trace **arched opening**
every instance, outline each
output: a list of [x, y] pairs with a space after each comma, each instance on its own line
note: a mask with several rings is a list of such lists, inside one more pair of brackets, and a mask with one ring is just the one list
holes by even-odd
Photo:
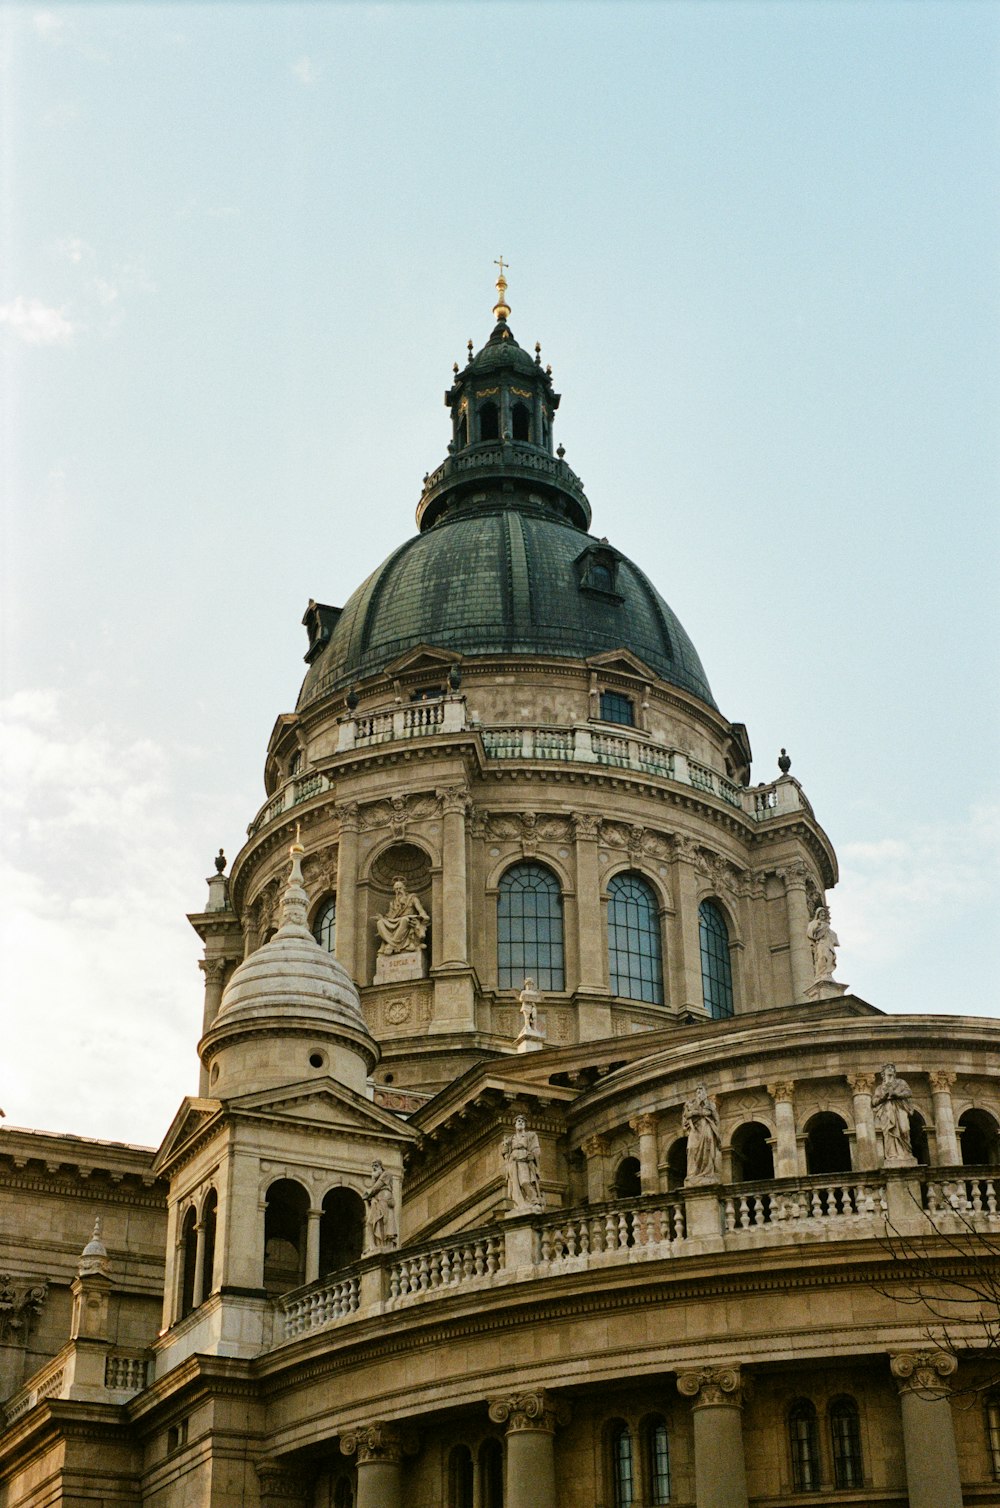
[[664, 999], [660, 919], [656, 896], [650, 884], [640, 875], [630, 872], [615, 875], [608, 886], [608, 943], [610, 990], [614, 996], [661, 1005]]
[[640, 1163], [636, 1157], [626, 1157], [619, 1164], [615, 1173], [613, 1185], [615, 1197], [622, 1199], [627, 1198], [639, 1197], [641, 1193]]
[[495, 440], [499, 438], [499, 413], [496, 403], [489, 401], [482, 403], [477, 413], [479, 440], [484, 441]]
[[500, 989], [521, 989], [525, 977], [532, 977], [541, 990], [564, 990], [564, 974], [562, 896], [558, 880], [550, 870], [535, 862], [524, 862], [509, 868], [501, 878], [498, 889], [497, 933], [498, 941], [498, 983]]
[[305, 1277], [306, 1231], [309, 1201], [305, 1188], [292, 1180], [280, 1179], [271, 1184], [267, 1191], [264, 1224], [264, 1252], [263, 1285], [269, 1297], [274, 1297], [300, 1285]]
[[858, 1404], [850, 1396], [841, 1396], [831, 1401], [828, 1413], [834, 1471], [835, 1486], [839, 1489], [859, 1488], [864, 1485]]
[[457, 447], [464, 448], [468, 443], [468, 422], [467, 413], [464, 409], [456, 418], [455, 429], [455, 440]]
[[810, 1400], [802, 1399], [795, 1402], [789, 1410], [788, 1420], [793, 1482], [794, 1489], [799, 1492], [819, 1491], [820, 1485], [819, 1441], [816, 1410]]
[[918, 1164], [926, 1166], [930, 1162], [928, 1141], [925, 1121], [923, 1115], [918, 1111], [912, 1111], [910, 1118], [910, 1137], [913, 1154]]
[[182, 1273], [180, 1312], [179, 1318], [182, 1318], [194, 1310], [194, 1300], [197, 1254], [197, 1238], [196, 1234], [197, 1216], [195, 1208], [190, 1206], [182, 1220], [182, 1249], [181, 1253]]
[[699, 905], [699, 925], [703, 999], [709, 1015], [714, 1018], [731, 1017], [734, 1013], [734, 1005], [728, 924], [720, 907], [714, 900], [706, 900]]
[[518, 402], [511, 408], [512, 436], [515, 441], [523, 441], [530, 442], [531, 436], [531, 418], [529, 409], [524, 403]]
[[501, 1441], [493, 1437], [483, 1440], [479, 1453], [480, 1493], [482, 1508], [503, 1508], [503, 1447]]
[[971, 1109], [964, 1112], [959, 1119], [959, 1138], [963, 1164], [973, 1166], [996, 1166], [999, 1160], [997, 1124], [991, 1115], [979, 1109]]
[[467, 1445], [457, 1445], [450, 1451], [448, 1467], [448, 1508], [473, 1508], [473, 1463], [471, 1451]]
[[613, 1508], [632, 1508], [634, 1497], [634, 1465], [632, 1439], [628, 1426], [622, 1421], [615, 1421], [609, 1428], [609, 1449]]
[[214, 1276], [214, 1265], [217, 1225], [218, 1195], [213, 1188], [206, 1196], [202, 1209], [203, 1247], [201, 1281], [201, 1293], [203, 1299], [208, 1297], [213, 1290]]
[[850, 1148], [845, 1122], [833, 1112], [822, 1112], [811, 1118], [806, 1127], [806, 1155], [807, 1169], [810, 1174], [835, 1174], [851, 1172]]
[[333, 1508], [354, 1508], [354, 1495], [352, 1483], [349, 1478], [341, 1476], [335, 1485], [333, 1495]]
[[351, 1189], [339, 1187], [329, 1191], [323, 1199], [320, 1223], [320, 1248], [319, 1267], [320, 1277], [333, 1272], [358, 1260], [362, 1254], [364, 1241], [365, 1207], [361, 1196]]
[[677, 1138], [670, 1147], [667, 1156], [667, 1174], [668, 1190], [675, 1190], [683, 1187], [687, 1176], [687, 1137]]
[[773, 1149], [769, 1144], [770, 1136], [767, 1128], [758, 1121], [739, 1126], [731, 1137], [733, 1178], [737, 1182], [760, 1182], [774, 1179]]
[[317, 943], [328, 952], [334, 953], [336, 944], [336, 896], [330, 895], [322, 902], [313, 919], [312, 932]]
[[668, 1425], [662, 1415], [654, 1415], [644, 1422], [643, 1431], [644, 1452], [649, 1503], [655, 1508], [669, 1504], [671, 1487]]

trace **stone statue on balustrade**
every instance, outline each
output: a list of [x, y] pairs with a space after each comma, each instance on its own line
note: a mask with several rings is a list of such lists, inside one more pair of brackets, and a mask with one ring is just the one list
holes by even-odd
[[871, 1102], [876, 1129], [882, 1133], [884, 1154], [883, 1165], [889, 1167], [916, 1166], [911, 1137], [911, 1116], [915, 1108], [910, 1089], [906, 1081], [896, 1074], [895, 1064], [888, 1063], [881, 1069], [881, 1082], [874, 1089]]
[[704, 1085], [698, 1085], [694, 1096], [684, 1103], [682, 1121], [682, 1130], [687, 1139], [687, 1168], [685, 1186], [695, 1186], [719, 1183], [721, 1176], [721, 1129], [717, 1103], [708, 1094]]
[[506, 1178], [506, 1192], [512, 1207], [510, 1214], [522, 1214], [530, 1212], [541, 1212], [544, 1208], [540, 1175], [540, 1146], [537, 1134], [528, 1128], [525, 1117], [520, 1115], [516, 1118], [514, 1134], [503, 1138], [501, 1146], [501, 1156]]
[[536, 989], [534, 979], [526, 976], [519, 998], [519, 1005], [523, 1023], [516, 1045], [517, 1051], [522, 1053], [539, 1049], [544, 1045], [545, 1039], [544, 1033], [538, 1029], [538, 1005], [542, 998], [541, 993]]
[[426, 954], [426, 938], [430, 919], [418, 896], [407, 890], [404, 880], [397, 876], [393, 881], [393, 895], [386, 912], [375, 919], [375, 926], [380, 940], [374, 982], [378, 984], [426, 976], [427, 971]]
[[839, 939], [830, 924], [830, 913], [827, 907], [821, 905], [816, 908], [813, 918], [806, 928], [806, 935], [811, 947], [814, 978], [812, 985], [805, 991], [809, 999], [827, 998], [845, 993], [847, 987], [834, 980], [834, 973], [836, 966], [836, 951], [839, 946]]
[[379, 1252], [396, 1249], [398, 1236], [395, 1214], [395, 1202], [391, 1177], [385, 1170], [381, 1161], [377, 1159], [372, 1162], [372, 1174], [370, 1182], [362, 1192], [366, 1207], [366, 1251]]

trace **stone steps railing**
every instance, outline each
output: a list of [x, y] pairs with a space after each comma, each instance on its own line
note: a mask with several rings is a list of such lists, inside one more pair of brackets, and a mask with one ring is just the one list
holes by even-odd
[[808, 1180], [791, 1187], [761, 1185], [730, 1190], [720, 1201], [724, 1229], [727, 1234], [769, 1228], [774, 1235], [778, 1226], [823, 1226], [835, 1223], [856, 1225], [859, 1221], [868, 1222], [879, 1215], [884, 1219], [888, 1207], [885, 1183], [874, 1175], [866, 1179], [828, 1177], [820, 1180]]

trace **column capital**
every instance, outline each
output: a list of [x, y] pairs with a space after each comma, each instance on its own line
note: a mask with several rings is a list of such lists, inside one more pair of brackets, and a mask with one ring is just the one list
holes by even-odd
[[336, 807], [341, 832], [349, 831], [354, 832], [359, 831], [360, 823], [360, 814], [359, 803], [355, 801], [340, 802]]
[[495, 1423], [507, 1425], [507, 1433], [531, 1431], [553, 1434], [556, 1426], [568, 1423], [570, 1415], [569, 1405], [543, 1388], [499, 1397], [490, 1401], [488, 1410], [490, 1419]]
[[607, 1149], [607, 1138], [601, 1134], [594, 1134], [587, 1138], [582, 1144], [582, 1149], [588, 1158], [592, 1158], [602, 1155]]
[[471, 805], [468, 788], [464, 786], [438, 788], [436, 794], [441, 803], [442, 813], [446, 815], [454, 815], [467, 816]]
[[876, 1081], [876, 1074], [869, 1072], [857, 1072], [846, 1076], [847, 1081], [855, 1095], [866, 1095], [870, 1097], [873, 1092]]
[[642, 1113], [628, 1120], [630, 1128], [639, 1136], [655, 1134], [658, 1122], [657, 1115], [650, 1113]]
[[912, 1392], [926, 1396], [946, 1396], [950, 1391], [949, 1379], [957, 1369], [957, 1359], [948, 1352], [936, 1349], [927, 1349], [909, 1352], [891, 1353], [889, 1358], [892, 1375], [896, 1378], [900, 1394]]
[[684, 1396], [695, 1400], [692, 1406], [696, 1408], [718, 1406], [741, 1407], [748, 1390], [747, 1380], [741, 1375], [741, 1367], [739, 1363], [717, 1367], [704, 1367], [679, 1374], [677, 1378], [678, 1391]]
[[939, 1069], [930, 1071], [928, 1075], [932, 1091], [936, 1093], [948, 1093], [956, 1081], [957, 1077], [956, 1073], [951, 1071]]
[[203, 958], [198, 961], [198, 966], [205, 976], [206, 984], [222, 984], [228, 964], [228, 960], [221, 958]]
[[597, 841], [599, 834], [599, 818], [590, 814], [574, 812], [572, 816], [573, 834], [576, 841]]
[[375, 1462], [400, 1463], [404, 1455], [416, 1454], [418, 1443], [416, 1431], [411, 1428], [404, 1428], [389, 1422], [376, 1422], [370, 1425], [343, 1432], [340, 1439], [340, 1448], [343, 1455], [348, 1456], [356, 1455], [359, 1466]]
[[792, 1103], [795, 1087], [794, 1081], [779, 1081], [767, 1084], [766, 1088], [769, 1095], [775, 1103]]

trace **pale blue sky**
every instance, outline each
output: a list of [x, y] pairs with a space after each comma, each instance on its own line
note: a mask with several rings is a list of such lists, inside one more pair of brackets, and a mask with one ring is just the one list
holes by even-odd
[[494, 256], [510, 260], [511, 327], [525, 346], [539, 338], [563, 396], [557, 431], [592, 500], [594, 527], [647, 568], [696, 642], [721, 709], [749, 726], [757, 779], [771, 778], [782, 743], [841, 856], [842, 882], [831, 896], [844, 980], [881, 1008], [995, 1013], [998, 526], [1000, 9], [992, 4], [352, 4], [8, 5], [1, 14], [3, 178], [0, 296], [5, 521], [3, 578], [5, 1041], [0, 1100], [12, 1122], [155, 1142], [195, 1077], [201, 1003], [196, 940], [182, 913], [200, 908], [214, 849], [233, 853], [261, 801], [264, 747], [276, 714], [292, 707], [303, 670], [301, 614], [309, 596], [338, 604], [412, 527], [421, 476], [444, 456], [450, 363], [489, 334]]

